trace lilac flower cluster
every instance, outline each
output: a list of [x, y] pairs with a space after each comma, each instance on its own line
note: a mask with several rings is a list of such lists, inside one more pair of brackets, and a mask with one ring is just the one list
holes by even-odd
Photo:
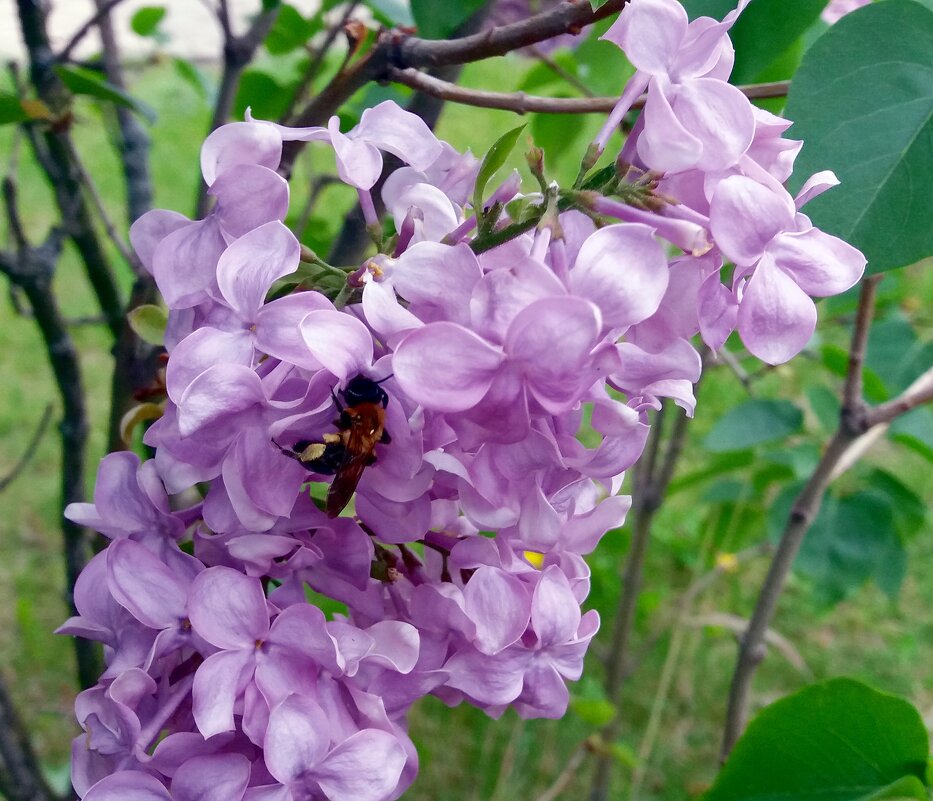
[[[73, 785], [86, 800], [381, 801], [398, 798], [417, 775], [417, 754], [405, 731], [406, 712], [427, 693], [451, 705], [466, 701], [497, 717], [510, 706], [526, 717], [560, 717], [599, 621], [595, 611], [581, 612], [590, 587], [585, 555], [624, 520], [631, 499], [615, 494], [646, 443], [649, 412], [669, 398], [692, 414], [702, 361], [691, 340], [697, 332], [716, 351], [735, 327], [751, 352], [775, 364], [799, 352], [813, 331], [816, 310], [809, 296], [838, 293], [859, 280], [865, 262], [856, 250], [814, 228], [797, 207], [834, 182], [828, 173], [815, 176], [794, 202], [782, 187], [801, 143], [781, 138], [789, 123], [754, 107], [726, 82], [733, 52], [726, 33], [735, 17], [689, 21], [675, 0], [632, 0], [606, 37], [623, 48], [638, 70], [589, 155], [577, 187], [564, 191], [541, 178], [541, 191], [523, 195], [517, 173], [474, 197], [479, 161], [438, 140], [422, 121], [389, 102], [365, 111], [357, 127], [292, 129], [253, 119], [221, 127], [202, 146], [201, 169], [216, 204], [203, 221], [155, 210], [133, 225], [132, 242], [169, 308], [164, 414], [144, 434], [156, 457], [143, 463], [132, 453], [111, 453], [100, 464], [93, 504], [74, 504], [67, 515], [113, 540], [86, 568], [74, 590], [78, 614], [60, 630], [103, 642], [107, 667], [98, 685], [80, 695], [75, 708], [84, 733], [73, 742]], [[290, 189], [276, 172], [284, 141], [319, 141], [333, 148], [340, 178], [357, 192], [379, 252], [360, 265], [336, 268], [308, 253], [284, 224]], [[649, 101], [615, 164], [597, 171], [594, 163], [633, 100], [646, 89]], [[374, 191], [385, 151], [404, 162], [380, 189], [391, 230], [377, 218]], [[328, 617], [311, 601], [318, 593], [346, 607]], [[598, 440], [589, 448], [577, 438], [585, 417]], [[314, 279], [338, 275], [337, 292]], [[729, 283], [720, 280], [726, 260], [735, 265]]]

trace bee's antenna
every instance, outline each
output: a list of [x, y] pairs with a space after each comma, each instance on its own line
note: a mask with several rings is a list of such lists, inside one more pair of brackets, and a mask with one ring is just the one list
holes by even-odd
[[382, 379], [372, 382], [378, 385], [388, 380], [394, 376], [394, 373], [390, 373]]

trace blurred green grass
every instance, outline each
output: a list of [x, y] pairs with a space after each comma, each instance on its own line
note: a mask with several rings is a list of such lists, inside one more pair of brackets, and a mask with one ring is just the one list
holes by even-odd
[[[0, 496], [0, 675], [9, 683], [49, 772], [61, 780], [76, 729], [70, 712], [75, 690], [71, 643], [50, 633], [66, 617], [58, 527], [58, 441], [51, 427], [24, 473]], [[768, 702], [818, 677], [849, 675], [910, 698], [930, 721], [933, 715], [933, 580], [923, 568], [933, 557], [933, 541], [920, 535], [909, 544], [910, 568], [900, 598], [894, 603], [870, 583], [829, 611], [819, 605], [806, 581], [791, 580], [774, 627], [791, 642], [813, 673], [806, 676], [773, 651], [756, 679], [757, 702]], [[562, 721], [521, 721], [510, 712], [497, 722], [470, 708], [448, 709], [432, 698], [414, 709], [410, 728], [422, 759], [421, 777], [406, 798], [454, 801], [500, 801], [536, 798], [554, 779], [578, 745], [594, 730], [592, 722], [572, 712]], [[656, 628], [672, 616], [681, 593], [695, 576], [710, 569], [718, 553], [738, 550], [765, 537], [761, 510], [720, 508], [702, 499], [703, 487], [674, 494], [656, 519], [638, 614], [634, 651], [641, 661], [623, 690], [621, 750], [623, 762], [638, 753], [671, 642], [670, 631]], [[720, 627], [687, 625], [649, 766], [643, 797], [669, 800], [694, 798], [714, 776], [726, 695], [735, 653], [735, 634]], [[135, 92], [159, 112], [151, 131], [155, 205], [190, 213], [199, 179], [197, 154], [209, 119], [204, 99], [168, 65], [145, 69], [135, 76]], [[4, 391], [0, 397], [0, 476], [16, 462], [48, 402], [60, 407], [33, 321], [14, 313], [10, 300], [3, 298], [0, 315]], [[100, 326], [82, 325], [71, 329], [80, 351], [92, 418], [87, 485], [89, 489], [105, 443], [111, 367], [108, 338]], [[577, 696], [598, 699], [601, 664], [619, 591], [618, 573], [627, 545], [627, 532], [612, 532], [590, 562], [594, 572], [591, 605], [600, 610], [605, 626], [591, 653], [585, 679], [573, 688]], [[99, 110], [82, 101], [74, 135], [114, 219], [122, 227], [122, 175], [108, 145], [109, 128]], [[702, 469], [709, 457], [698, 444], [720, 414], [744, 397], [745, 390], [730, 371], [711, 370], [701, 389], [699, 409], [678, 475]], [[439, 134], [461, 149], [469, 146], [479, 155], [516, 121], [510, 114], [450, 106], [442, 117]], [[767, 560], [757, 559], [722, 577], [691, 611], [692, 618], [715, 612], [748, 615]], [[23, 150], [19, 170], [20, 198], [32, 237], [40, 239], [55, 216], [50, 191]], [[819, 363], [803, 358], [769, 373], [755, 385], [756, 396], [802, 400], [804, 387], [826, 379]], [[74, 253], [68, 251], [55, 280], [65, 314], [73, 320], [98, 313]], [[888, 278], [893, 305], [917, 314], [917, 298], [931, 298], [930, 272], [912, 268]], [[920, 491], [930, 467], [916, 455], [883, 442], [871, 456]], [[519, 84], [524, 67], [513, 61], [470, 66], [463, 82], [506, 90]], [[577, 166], [573, 157], [600, 123], [594, 118], [570, 122], [568, 150], [549, 163], [559, 179], [573, 178]], [[339, 224], [331, 197], [311, 217], [318, 237], [332, 236]], [[591, 763], [586, 762], [561, 798], [584, 798]], [[841, 319], [852, 312], [852, 293], [846, 299], [822, 306], [821, 315]], [[4, 169], [14, 149], [14, 132], [0, 127], [0, 164]], [[845, 346], [846, 330], [824, 322], [819, 333], [824, 340]], [[631, 766], [619, 765], [616, 797], [625, 798]], [[293, 183], [293, 209], [303, 201], [302, 171]], [[807, 429], [818, 428], [811, 412]], [[0, 222], [0, 243], [8, 235]]]

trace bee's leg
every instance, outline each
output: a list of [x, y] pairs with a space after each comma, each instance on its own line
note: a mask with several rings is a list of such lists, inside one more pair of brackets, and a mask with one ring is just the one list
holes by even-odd
[[391, 443], [391, 437], [388, 431], [383, 430], [381, 437], [379, 441], [383, 444], [387, 444]]
[[295, 460], [300, 461], [300, 457], [294, 450], [288, 449], [282, 446], [273, 439], [271, 439], [272, 444], [284, 455]]
[[344, 407], [341, 403], [333, 389], [335, 388], [331, 388], [331, 394], [337, 409], [341, 414], [344, 412]]

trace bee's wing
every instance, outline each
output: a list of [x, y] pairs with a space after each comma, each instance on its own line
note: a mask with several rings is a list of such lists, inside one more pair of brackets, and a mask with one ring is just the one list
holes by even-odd
[[356, 489], [365, 468], [369, 462], [367, 458], [363, 456], [350, 457], [348, 462], [337, 471], [328, 491], [326, 499], [326, 512], [329, 517], [337, 517], [346, 506]]
[[343, 462], [336, 472], [335, 477], [328, 491], [326, 501], [326, 513], [331, 517], [337, 517], [345, 507], [356, 489], [365, 468], [374, 461], [375, 438], [360, 428], [354, 427], [348, 432], [345, 456]]

